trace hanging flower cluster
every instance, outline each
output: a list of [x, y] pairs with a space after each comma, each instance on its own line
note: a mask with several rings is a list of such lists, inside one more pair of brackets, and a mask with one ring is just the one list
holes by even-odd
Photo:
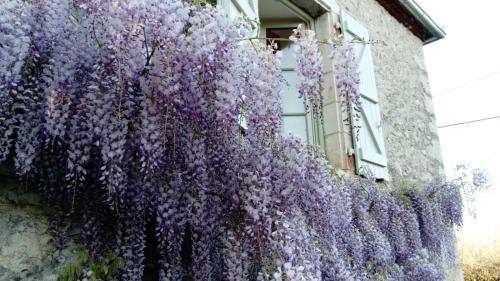
[[323, 63], [318, 44], [314, 31], [305, 29], [303, 25], [299, 25], [298, 28], [293, 30], [293, 35], [289, 38], [296, 43], [294, 47], [296, 55], [298, 78], [300, 82], [298, 87], [299, 97], [307, 97], [308, 105], [313, 108], [311, 111], [314, 118], [322, 118], [322, 117], [324, 82], [324, 76]]
[[[281, 71], [279, 55], [267, 47], [243, 40], [252, 31], [245, 22], [230, 22], [216, 9], [174, 0], [127, 1], [121, 0], [34, 0], [29, 3], [19, 0], [8, 0], [0, 2], [0, 109], [0, 163], [12, 150], [17, 175], [36, 184], [60, 212], [53, 229], [62, 229], [60, 216], [68, 214], [80, 222], [83, 242], [96, 261], [112, 251], [124, 261], [124, 267], [116, 273], [119, 280], [142, 280], [149, 252], [154, 252], [159, 280], [183, 280], [189, 276], [195, 280], [374, 280], [442, 280], [441, 262], [448, 259], [441, 250], [453, 246], [450, 227], [461, 222], [460, 194], [456, 186], [436, 182], [419, 193], [413, 190], [385, 191], [369, 180], [334, 180], [324, 156], [294, 138], [281, 138]], [[312, 34], [301, 31], [295, 35], [299, 48], [300, 94], [310, 97], [314, 112], [319, 112], [323, 79], [317, 47]], [[241, 111], [247, 115], [248, 129], [243, 133], [238, 122]]]
[[339, 40], [333, 44], [332, 52], [330, 57], [333, 62], [336, 82], [342, 110], [345, 112], [346, 118], [343, 122], [347, 125], [354, 124], [352, 125], [359, 131], [359, 126], [360, 114], [362, 106], [361, 97], [361, 93], [359, 88], [360, 80], [360, 76], [358, 68], [358, 59], [353, 42]]

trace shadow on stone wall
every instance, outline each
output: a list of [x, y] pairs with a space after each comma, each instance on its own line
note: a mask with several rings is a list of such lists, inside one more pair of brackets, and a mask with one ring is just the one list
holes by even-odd
[[54, 211], [48, 205], [36, 192], [35, 187], [25, 186], [16, 180], [11, 171], [11, 165], [0, 165], [0, 281], [56, 281], [59, 273], [66, 263], [71, 262], [76, 253], [78, 248], [74, 242], [70, 241], [67, 247], [61, 251], [57, 251], [53, 245], [50, 224]]

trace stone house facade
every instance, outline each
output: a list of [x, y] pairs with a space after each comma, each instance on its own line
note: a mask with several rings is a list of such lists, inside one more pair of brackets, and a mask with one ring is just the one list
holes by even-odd
[[332, 166], [339, 170], [360, 174], [370, 171], [377, 179], [388, 181], [409, 180], [424, 182], [444, 173], [431, 94], [424, 59], [423, 46], [443, 38], [446, 33], [412, 0], [270, 0], [218, 0], [217, 4], [231, 17], [244, 16], [256, 23], [259, 38], [285, 37], [291, 35], [291, 30], [301, 24], [315, 31], [320, 42], [330, 40], [333, 34], [342, 33], [345, 38], [366, 42], [355, 44], [360, 62], [361, 89], [363, 106], [358, 137], [354, 135], [352, 126], [346, 126], [344, 120], [349, 117], [342, 113], [335, 83], [334, 66], [329, 58], [329, 46], [321, 45], [326, 73], [326, 91], [324, 95], [324, 122], [313, 120], [307, 113], [303, 102], [296, 98], [294, 63], [287, 45], [283, 43], [278, 47], [283, 51], [283, 72], [288, 84], [283, 94], [284, 106], [284, 124], [283, 133], [291, 133], [310, 143], [322, 146]]
[[[284, 53], [283, 71], [288, 83], [284, 92], [284, 133], [291, 133], [310, 143], [322, 147], [333, 167], [352, 174], [363, 174], [367, 167], [378, 180], [395, 181], [406, 179], [424, 182], [444, 173], [438, 135], [423, 53], [423, 46], [444, 37], [444, 32], [411, 0], [217, 0], [217, 4], [231, 17], [243, 15], [251, 19], [256, 29], [256, 36], [260, 38], [287, 37], [298, 24], [304, 24], [307, 28], [315, 30], [319, 40], [326, 41], [339, 32], [350, 38], [356, 38], [369, 44], [359, 44], [361, 86], [366, 113], [362, 117], [359, 138], [355, 137], [352, 127], [345, 124], [335, 83], [334, 66], [329, 58], [329, 47], [321, 45], [326, 73], [326, 81], [324, 97], [324, 123], [312, 119], [302, 101], [296, 98], [294, 61], [288, 54], [290, 46], [283, 42], [279, 47]], [[56, 280], [58, 271], [72, 254], [73, 245], [61, 255], [55, 254], [50, 243], [49, 222], [50, 213], [38, 196], [19, 186], [8, 172], [0, 167], [0, 274], [0, 280]], [[449, 280], [461, 280], [459, 265], [449, 273]]]
[[[336, 34], [342, 34], [345, 39], [356, 41], [354, 49], [358, 52], [362, 106], [361, 119], [356, 123], [342, 111], [335, 80], [334, 67], [329, 56], [330, 46], [320, 45], [326, 73], [324, 100], [324, 121], [320, 122], [309, 115], [303, 101], [297, 98], [296, 79], [293, 59], [286, 44], [282, 42], [279, 48], [283, 53], [283, 74], [288, 83], [283, 92], [284, 125], [283, 134], [291, 133], [307, 142], [322, 147], [332, 167], [350, 174], [362, 175], [368, 172], [378, 180], [385, 182], [411, 181], [422, 184], [444, 174], [441, 151], [432, 98], [425, 62], [423, 46], [445, 38], [445, 33], [414, 0], [217, 0], [217, 4], [226, 11], [229, 17], [245, 16], [256, 24], [258, 38], [288, 37], [293, 29], [302, 24], [315, 31], [319, 42], [329, 41]], [[453, 267], [447, 268], [447, 280], [464, 280], [458, 259]], [[351, 119], [351, 126], [346, 125], [345, 119]], [[355, 126], [361, 127], [357, 133]]]

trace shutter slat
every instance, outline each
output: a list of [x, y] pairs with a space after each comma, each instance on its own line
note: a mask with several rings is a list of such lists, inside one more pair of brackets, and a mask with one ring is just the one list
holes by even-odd
[[[361, 112], [362, 118], [366, 121], [365, 124], [367, 126], [364, 126], [369, 133], [371, 138], [375, 139], [379, 138], [379, 134], [374, 130], [378, 130], [373, 128], [373, 125], [368, 116], [366, 115], [365, 110], [362, 109]], [[374, 145], [376, 146], [377, 152], [382, 153], [382, 149], [379, 142], [375, 140]]]

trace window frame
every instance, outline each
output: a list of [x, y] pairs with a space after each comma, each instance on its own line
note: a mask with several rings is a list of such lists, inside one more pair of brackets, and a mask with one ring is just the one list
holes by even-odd
[[[315, 18], [289, 0], [263, 0], [266, 1], [275, 1], [282, 4], [287, 8], [300, 20], [298, 21], [281, 21], [262, 23], [259, 12], [259, 0], [217, 0], [217, 6], [223, 9], [229, 17], [233, 4], [240, 14], [244, 15], [248, 15], [249, 11], [253, 12], [254, 18], [250, 18], [256, 32], [256, 37], [266, 37], [265, 32], [266, 28], [296, 28], [298, 24], [305, 24], [307, 28], [316, 31], [316, 27]], [[318, 146], [321, 150], [325, 151], [325, 146], [324, 123], [318, 118], [314, 118], [310, 112], [306, 111], [305, 114], [306, 119], [307, 141], [309, 144]], [[295, 114], [291, 113], [286, 116], [305, 116], [301, 113]], [[252, 4], [251, 4], [247, 1], [252, 1]]]
[[[270, 22], [262, 21], [259, 15], [259, 20], [260, 24], [259, 29], [259, 37], [265, 38], [266, 34], [265, 30], [268, 28], [296, 28], [300, 24], [305, 24], [307, 28], [316, 32], [316, 26], [315, 19], [304, 11], [288, 0], [275, 0], [281, 3], [291, 11], [301, 21], [284, 21]], [[324, 136], [324, 129], [321, 120], [313, 117], [311, 112], [305, 112], [306, 121], [307, 139], [309, 144], [318, 146], [324, 151], [325, 147]], [[304, 113], [290, 113], [289, 114], [285, 114], [282, 116], [304, 116]], [[284, 67], [283, 71], [287, 71]]]

